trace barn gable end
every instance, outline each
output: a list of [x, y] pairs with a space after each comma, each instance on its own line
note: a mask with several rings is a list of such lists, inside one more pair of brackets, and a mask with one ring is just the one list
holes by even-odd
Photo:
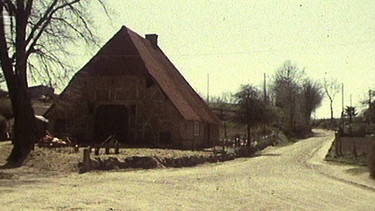
[[72, 136], [87, 143], [101, 143], [108, 135], [115, 135], [118, 140], [125, 145], [135, 145], [160, 146], [186, 148], [212, 145], [219, 137], [219, 127], [220, 121], [210, 110], [208, 106], [191, 87], [168, 58], [157, 45], [157, 35], [145, 36], [149, 39], [143, 38], [126, 27], [122, 27], [98, 52], [81, 70], [77, 72], [54, 105], [46, 112], [45, 116], [50, 122], [49, 129], [58, 136]]

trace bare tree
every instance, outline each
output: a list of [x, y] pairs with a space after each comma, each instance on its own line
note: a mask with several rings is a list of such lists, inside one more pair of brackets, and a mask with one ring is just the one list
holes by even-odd
[[311, 129], [310, 122], [311, 118], [311, 114], [320, 106], [324, 97], [324, 93], [322, 89], [321, 85], [308, 79], [307, 78], [303, 84], [302, 92], [303, 108], [303, 112], [306, 122], [309, 126], [310, 131]]
[[339, 92], [341, 87], [337, 80], [329, 79], [324, 78], [323, 81], [323, 86], [325, 93], [328, 98], [330, 102], [330, 111], [331, 127], [333, 124], [334, 117], [333, 104], [335, 97]]
[[[61, 57], [67, 53], [65, 49], [68, 42], [73, 43], [77, 40], [83, 40], [88, 43], [96, 42], [97, 40], [92, 31], [92, 26], [90, 16], [87, 9], [91, 1], [77, 0], [0, 0], [0, 56], [1, 68], [5, 78], [11, 101], [14, 117], [14, 132], [13, 141], [14, 147], [8, 159], [8, 164], [20, 165], [32, 149], [37, 138], [36, 133], [34, 113], [27, 91], [28, 87], [28, 76], [36, 77], [40, 75], [46, 76], [50, 80], [55, 77], [59, 76], [59, 70], [63, 71], [66, 70], [64, 63], [61, 61]], [[97, 0], [98, 3], [106, 10], [102, 1]], [[53, 67], [54, 72], [50, 71]]]
[[357, 108], [352, 106], [346, 106], [345, 110], [345, 114], [348, 118], [349, 116], [349, 133], [351, 136], [353, 132], [352, 129], [352, 123], [353, 117], [357, 116], [358, 115]]
[[303, 137], [307, 135], [311, 132], [311, 126], [310, 121], [312, 112], [316, 110], [321, 104], [323, 97], [323, 93], [320, 85], [312, 80], [305, 77], [304, 69], [300, 69], [296, 65], [289, 61], [286, 61], [276, 72], [272, 90], [275, 98], [275, 105], [279, 112], [279, 126], [290, 135]]
[[366, 118], [367, 122], [369, 125], [373, 123], [375, 119], [375, 100], [373, 100], [375, 96], [375, 89], [370, 89], [368, 92], [368, 99], [365, 99], [360, 101], [361, 105], [365, 107], [368, 106], [365, 110], [364, 108], [364, 117]]
[[291, 132], [295, 130], [295, 128], [300, 108], [300, 97], [299, 95], [301, 88], [300, 84], [304, 75], [304, 71], [299, 69], [297, 66], [289, 61], [287, 61], [276, 71], [273, 87], [273, 91], [275, 95], [275, 103], [276, 107], [280, 110], [281, 114], [281, 119], [284, 130]]

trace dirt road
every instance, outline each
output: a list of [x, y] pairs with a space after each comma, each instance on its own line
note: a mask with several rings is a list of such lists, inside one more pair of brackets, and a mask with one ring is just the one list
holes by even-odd
[[333, 138], [333, 134], [328, 132], [320, 132], [316, 137], [304, 140], [289, 146], [268, 148], [259, 157], [238, 159], [229, 162], [204, 165], [192, 168], [172, 169], [144, 170], [124, 172], [96, 172], [79, 175], [75, 174], [56, 175], [52, 177], [23, 176], [12, 180], [0, 180], [0, 209], [9, 210], [153, 210], [375, 210], [375, 182], [368, 178], [368, 174], [356, 167], [331, 165], [322, 161]]

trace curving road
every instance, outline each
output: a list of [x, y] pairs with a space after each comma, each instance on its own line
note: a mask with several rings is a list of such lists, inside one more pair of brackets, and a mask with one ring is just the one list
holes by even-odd
[[[375, 181], [368, 179], [368, 173], [358, 172], [356, 167], [331, 165], [322, 161], [333, 139], [332, 132], [319, 131], [316, 137], [310, 138], [285, 147], [273, 147], [266, 149], [259, 157], [238, 159], [229, 162], [204, 165], [192, 168], [120, 172], [105, 172], [89, 173], [81, 175], [74, 174], [47, 178], [22, 177], [8, 184], [3, 183], [0, 187], [0, 207], [10, 210], [28, 209], [65, 210], [375, 210]], [[357, 172], [357, 176], [349, 173]]]

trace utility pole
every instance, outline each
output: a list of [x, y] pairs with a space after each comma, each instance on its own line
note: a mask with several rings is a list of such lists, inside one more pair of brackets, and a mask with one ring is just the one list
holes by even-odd
[[372, 94], [372, 90], [369, 90], [369, 102], [368, 100], [369, 105], [369, 109], [371, 109], [371, 102]]
[[210, 101], [209, 96], [209, 73], [207, 73], [207, 103], [211, 102]]
[[370, 88], [369, 93], [369, 100], [368, 105], [369, 103], [368, 114], [368, 123], [369, 125], [373, 122], [371, 121], [372, 117], [371, 105], [372, 101], [371, 103], [372, 99], [372, 91]]
[[345, 116], [344, 115], [344, 83], [342, 83], [342, 110], [341, 117]]
[[264, 102], [267, 103], [267, 93], [266, 84], [267, 86], [266, 81], [266, 73], [264, 73]]

